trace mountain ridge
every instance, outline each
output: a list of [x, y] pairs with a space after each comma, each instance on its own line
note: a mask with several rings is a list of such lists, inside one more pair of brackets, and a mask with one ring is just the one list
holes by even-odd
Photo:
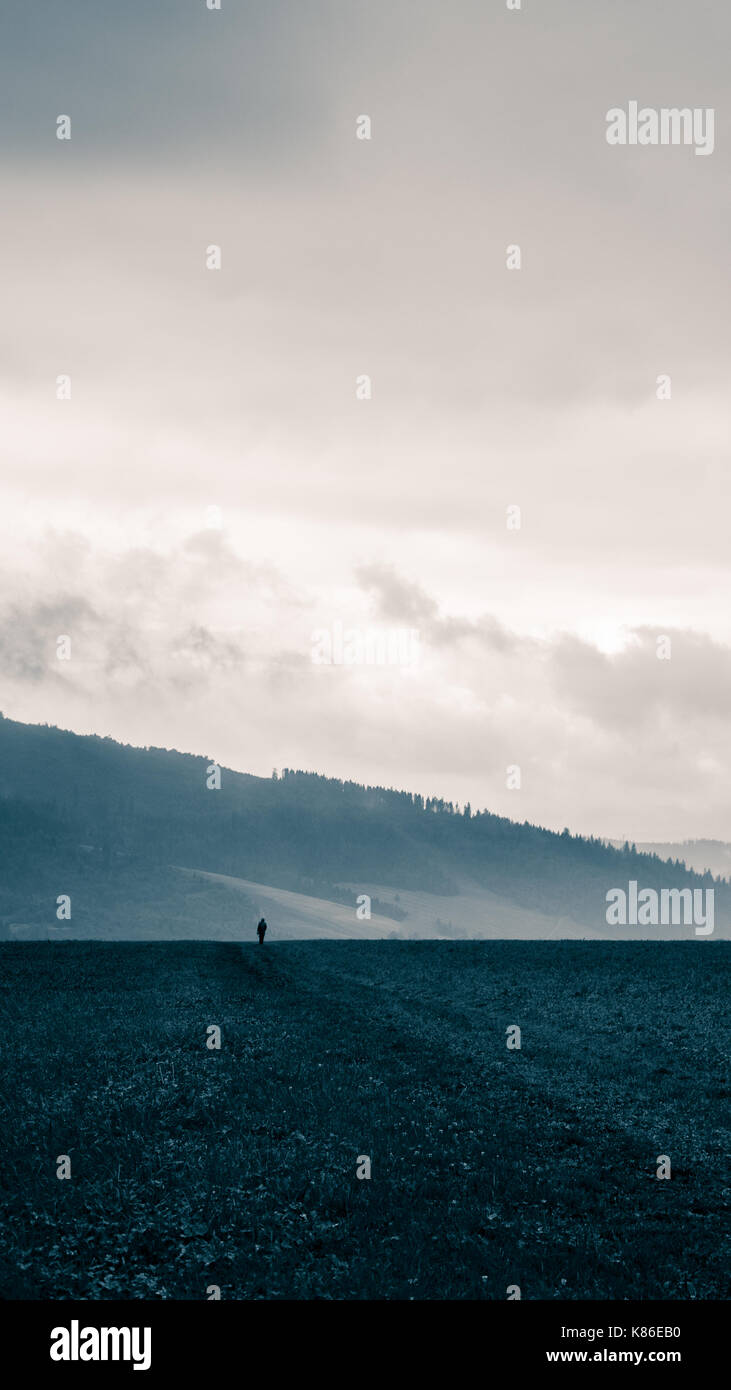
[[[136, 747], [95, 735], [81, 735], [49, 725], [28, 725], [0, 716], [0, 840], [20, 891], [24, 880], [42, 872], [42, 860], [73, 864], [89, 878], [93, 867], [101, 884], [104, 873], [149, 879], [174, 865], [343, 904], [358, 885], [378, 885], [379, 911], [392, 915], [395, 929], [404, 913], [398, 893], [435, 896], [457, 900], [468, 883], [521, 911], [584, 927], [590, 934], [615, 935], [606, 922], [606, 893], [636, 880], [642, 888], [714, 888], [719, 932], [725, 934], [731, 914], [731, 885], [627, 846], [617, 848], [600, 839], [550, 830], [434, 798], [287, 769], [267, 779], [217, 766], [209, 757], [165, 749]], [[692, 934], [692, 927], [670, 929], [670, 936]], [[403, 928], [410, 933], [419, 924], [409, 920]], [[358, 925], [353, 901], [354, 936]]]

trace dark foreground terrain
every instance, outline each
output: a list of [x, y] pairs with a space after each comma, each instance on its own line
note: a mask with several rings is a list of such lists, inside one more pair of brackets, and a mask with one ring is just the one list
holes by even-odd
[[[729, 949], [721, 943], [351, 942], [246, 944], [29, 943], [0, 945], [2, 1188], [0, 1295], [9, 1298], [207, 1298], [212, 1284], [227, 1298], [506, 1298], [508, 1286], [519, 1285], [523, 1299], [713, 1298], [725, 1295], [723, 1239], [728, 1100], [724, 1048]], [[373, 1161], [370, 1181], [356, 1178], [356, 1160], [365, 1154]], [[209, 1024], [222, 1029], [221, 1051], [205, 1047]], [[56, 1178], [58, 1155], [71, 1156], [71, 1180]], [[506, 1030], [522, 1029], [522, 1050], [507, 1050]], [[655, 1177], [660, 1154], [671, 1160], [671, 1180]]]

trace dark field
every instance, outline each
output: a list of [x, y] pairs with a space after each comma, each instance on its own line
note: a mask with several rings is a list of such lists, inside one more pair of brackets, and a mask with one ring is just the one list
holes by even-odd
[[[7, 1298], [206, 1298], [208, 1285], [220, 1285], [222, 1298], [506, 1298], [508, 1285], [519, 1285], [524, 1299], [706, 1299], [726, 1296], [723, 1243], [728, 1096], [724, 1049], [729, 950], [723, 943], [417, 942], [272, 942], [265, 945], [60, 943], [5, 944], [0, 947], [2, 1200], [6, 1213], [0, 1250], [0, 1294]], [[206, 1050], [206, 1028], [222, 1027], [221, 1051]], [[506, 1028], [522, 1028], [522, 1050], [506, 1049]], [[59, 1154], [71, 1155], [71, 1180], [55, 1177]], [[655, 1178], [658, 1155], [671, 1158], [672, 1180]], [[372, 1159], [371, 1180], [355, 1177], [359, 1154]]]

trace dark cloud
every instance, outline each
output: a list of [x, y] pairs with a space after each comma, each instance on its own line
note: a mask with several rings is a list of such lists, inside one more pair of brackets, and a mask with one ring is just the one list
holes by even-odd
[[405, 579], [390, 565], [367, 565], [356, 568], [356, 577], [363, 589], [375, 599], [376, 617], [418, 629], [421, 638], [437, 647], [447, 647], [470, 639], [500, 653], [508, 653], [516, 644], [517, 638], [492, 616], [486, 614], [475, 620], [440, 614], [437, 602], [417, 583]]
[[371, 564], [356, 568], [356, 576], [361, 586], [375, 598], [376, 617], [394, 622], [417, 627], [429, 627], [437, 618], [438, 604], [419, 585], [404, 578], [391, 566]]
[[62, 668], [57, 656], [58, 638], [79, 631], [88, 632], [100, 619], [86, 598], [73, 595], [51, 602], [39, 601], [22, 602], [18, 600], [0, 607], [0, 672], [4, 681], [37, 684], [56, 676]]
[[548, 668], [561, 704], [608, 728], [639, 728], [671, 715], [677, 722], [678, 732], [689, 723], [720, 720], [728, 725], [731, 718], [731, 649], [704, 634], [669, 628], [655, 629], [644, 627], [629, 631], [627, 645], [619, 652], [608, 654], [571, 635], [562, 635], [547, 650]]
[[[189, 165], [192, 159], [204, 159], [209, 170], [236, 159], [239, 167], [262, 165], [274, 154], [288, 166], [312, 149], [312, 134], [325, 120], [321, 75], [316, 81], [311, 66], [322, 24], [333, 14], [329, 4], [301, 5], [282, 0], [274, 6], [226, 0], [220, 12], [209, 12], [203, 0], [155, 0], [151, 3], [100, 6], [93, 0], [33, 0], [27, 4], [9, 4], [3, 17], [3, 39], [0, 71], [7, 108], [13, 111], [14, 151], [46, 161], [65, 157], [72, 168], [113, 159], [122, 164], [131, 160], [152, 166]], [[72, 116], [72, 138], [68, 145], [55, 141], [55, 120], [60, 113]]]

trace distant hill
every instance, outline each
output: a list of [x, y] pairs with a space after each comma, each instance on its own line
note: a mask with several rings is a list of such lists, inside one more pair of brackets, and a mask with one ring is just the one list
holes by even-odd
[[[209, 927], [198, 935], [239, 933], [246, 914], [240, 892], [253, 893], [251, 910], [255, 912], [257, 885], [342, 905], [352, 916], [352, 935], [366, 934], [366, 922], [354, 913], [357, 894], [368, 893], [378, 936], [386, 923], [398, 935], [575, 935], [693, 937], [693, 927], [617, 929], [606, 926], [606, 892], [637, 880], [641, 888], [715, 888], [716, 936], [727, 933], [731, 919], [731, 886], [630, 847], [614, 847], [599, 839], [555, 832], [441, 800], [287, 769], [267, 779], [222, 768], [219, 789], [208, 789], [210, 759], [158, 748], [138, 748], [95, 736], [81, 736], [49, 726], [27, 725], [0, 717], [0, 930], [14, 935], [36, 915], [48, 922], [48, 903], [74, 878], [80, 910], [86, 912], [85, 935], [164, 935], [168, 902], [176, 934], [191, 935], [210, 918]], [[307, 904], [296, 910], [281, 897], [280, 908], [306, 934], [319, 934]], [[182, 879], [177, 867], [244, 881], [244, 889], [206, 878]], [[52, 912], [53, 931], [66, 930]], [[202, 894], [192, 915], [189, 902]]]
[[[696, 872], [701, 874], [708, 871], [715, 876], [731, 879], [731, 844], [719, 840], [698, 839], [678, 842], [637, 842], [636, 847], [639, 852], [656, 855], [662, 859], [677, 860]], [[609, 844], [621, 847], [624, 842], [610, 839]]]

